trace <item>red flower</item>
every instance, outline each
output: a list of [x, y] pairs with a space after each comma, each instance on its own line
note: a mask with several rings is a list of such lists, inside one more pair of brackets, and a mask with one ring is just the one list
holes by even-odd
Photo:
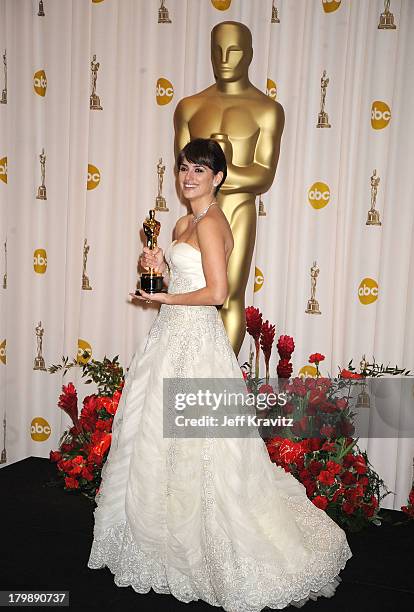
[[111, 431], [113, 419], [98, 419], [96, 423], [96, 430], [100, 431], [109, 432]]
[[355, 470], [358, 474], [362, 474], [366, 473], [368, 468], [367, 467], [366, 462], [363, 456], [359, 455], [355, 457], [355, 458], [353, 466]]
[[312, 498], [312, 503], [317, 507], [323, 510], [325, 510], [328, 505], [328, 499], [324, 496], [317, 495], [313, 500]]
[[353, 514], [356, 508], [353, 504], [347, 501], [344, 501], [342, 505], [342, 507], [343, 511], [347, 514]]
[[250, 306], [245, 309], [246, 324], [247, 332], [254, 338], [255, 342], [259, 342], [263, 322], [262, 321], [262, 314], [259, 309], [252, 306]]
[[283, 359], [289, 360], [294, 350], [295, 346], [293, 338], [289, 336], [285, 335], [281, 335], [278, 340], [277, 347], [280, 358]]
[[335, 428], [332, 426], [324, 424], [320, 430], [321, 435], [327, 438], [331, 438], [333, 437], [335, 433]]
[[348, 406], [348, 400], [345, 398], [341, 398], [336, 400], [336, 405], [338, 409], [343, 410]]
[[57, 462], [61, 460], [62, 459], [62, 455], [61, 452], [57, 451], [50, 451], [50, 461], [55, 462]]
[[121, 395], [119, 391], [116, 391], [112, 397], [100, 397], [99, 400], [100, 407], [104, 408], [108, 414], [113, 415], [114, 415], [117, 409], [119, 403], [120, 395]]
[[[325, 442], [320, 449], [329, 452], [331, 452], [335, 450], [336, 448], [336, 444], [333, 442]], [[325, 425], [324, 427], [326, 427]]]
[[271, 325], [267, 319], [263, 324], [261, 330], [260, 341], [260, 345], [262, 349], [264, 356], [266, 365], [268, 364], [270, 359], [275, 333], [275, 325]]
[[267, 394], [265, 395], [274, 393], [274, 391], [273, 387], [269, 384], [262, 384], [258, 390], [258, 393]]
[[319, 461], [313, 460], [311, 460], [308, 466], [309, 471], [310, 471], [313, 476], [319, 476], [317, 475], [321, 472], [323, 465], [323, 463]]
[[327, 470], [334, 475], [341, 473], [342, 469], [341, 465], [334, 461], [330, 460], [329, 460], [326, 465]]
[[362, 375], [355, 372], [352, 372], [346, 369], [342, 369], [339, 376], [342, 378], [347, 379], [360, 379], [364, 378]]
[[323, 471], [321, 471], [317, 478], [322, 484], [328, 485], [332, 485], [335, 481], [335, 477], [332, 473], [327, 470]]
[[362, 509], [366, 517], [369, 518], [373, 516], [375, 512], [375, 508], [371, 506], [368, 504], [362, 504]]
[[293, 368], [292, 364], [290, 363], [288, 359], [280, 359], [279, 363], [277, 366], [277, 374], [279, 378], [286, 378], [286, 379], [290, 378], [291, 374], [292, 374]]
[[66, 412], [71, 419], [74, 425], [77, 432], [80, 431], [80, 427], [78, 417], [77, 394], [76, 390], [72, 382], [66, 386], [62, 386], [63, 393], [59, 396], [58, 406]]
[[81, 474], [82, 477], [89, 481], [93, 480], [93, 473], [90, 468], [85, 466], [86, 467], [83, 467]]
[[343, 483], [348, 485], [353, 484], [356, 482], [356, 478], [354, 474], [353, 474], [349, 471], [345, 471], [340, 477]]
[[314, 353], [316, 354], [311, 354], [309, 357], [309, 363], [314, 363], [318, 364], [325, 359], [325, 356], [319, 353]]
[[65, 485], [67, 488], [74, 489], [79, 488], [79, 482], [76, 478], [72, 477], [65, 477]]

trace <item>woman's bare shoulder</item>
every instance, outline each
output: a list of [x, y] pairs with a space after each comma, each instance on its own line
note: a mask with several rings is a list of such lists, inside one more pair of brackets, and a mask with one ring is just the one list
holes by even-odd
[[184, 233], [186, 230], [192, 216], [191, 214], [186, 214], [178, 219], [175, 226], [173, 234], [173, 239], [178, 239], [180, 235]]

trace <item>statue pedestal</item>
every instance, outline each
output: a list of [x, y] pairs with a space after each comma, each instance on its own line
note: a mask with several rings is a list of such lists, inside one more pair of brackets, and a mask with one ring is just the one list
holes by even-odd
[[312, 298], [308, 300], [307, 308], [304, 313], [311, 314], [321, 314], [321, 312], [319, 308], [319, 304], [317, 300]]

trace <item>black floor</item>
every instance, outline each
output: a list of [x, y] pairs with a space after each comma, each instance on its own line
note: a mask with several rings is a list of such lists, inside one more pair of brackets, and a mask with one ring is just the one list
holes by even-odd
[[[203, 602], [181, 603], [171, 596], [157, 594], [152, 591], [145, 595], [136, 594], [131, 587], [121, 588], [115, 586], [109, 569], [91, 570], [87, 566], [92, 539], [94, 504], [81, 494], [69, 494], [57, 487], [45, 486], [54, 476], [57, 468], [46, 459], [29, 458], [0, 469], [0, 590], [70, 590], [70, 609], [81, 610], [90, 608], [139, 611], [151, 611], [155, 608], [166, 611], [175, 610], [204, 612], [223, 609], [213, 607]], [[370, 527], [356, 534], [348, 534], [348, 540], [354, 556], [341, 574], [342, 582], [333, 598], [309, 602], [302, 609], [307, 612], [344, 611], [391, 611], [414, 610], [414, 521], [410, 521], [399, 527], [392, 524], [405, 518], [401, 512], [385, 511], [388, 521], [380, 527]], [[289, 611], [297, 609], [290, 606]]]

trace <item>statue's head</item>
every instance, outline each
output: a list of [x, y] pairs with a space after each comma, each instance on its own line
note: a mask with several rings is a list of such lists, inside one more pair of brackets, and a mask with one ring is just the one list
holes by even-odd
[[211, 56], [215, 79], [230, 82], [239, 80], [243, 77], [247, 76], [249, 66], [253, 57], [252, 38], [249, 28], [242, 23], [230, 21], [226, 21], [218, 24], [212, 29], [211, 36]]

